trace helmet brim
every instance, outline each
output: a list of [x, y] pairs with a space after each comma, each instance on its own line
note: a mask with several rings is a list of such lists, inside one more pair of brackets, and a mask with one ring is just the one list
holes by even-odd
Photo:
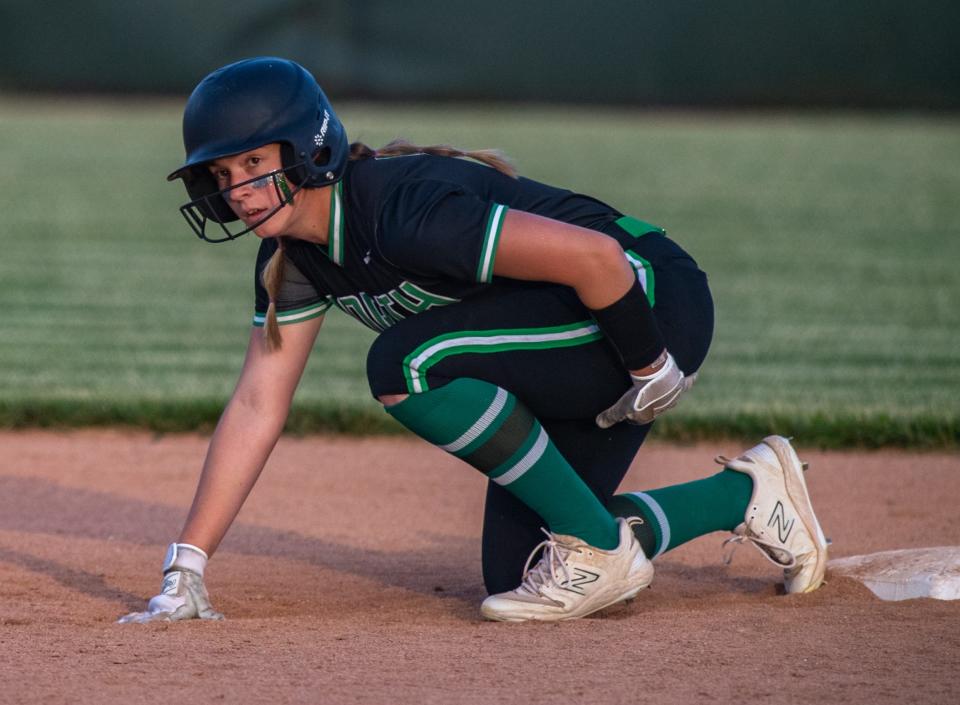
[[234, 156], [258, 147], [262, 145], [257, 145], [250, 147], [244, 146], [244, 148], [237, 151], [229, 151], [225, 152], [203, 153], [196, 155], [166, 177], [166, 181], [173, 181], [179, 178], [183, 178], [187, 173], [194, 169], [203, 167], [217, 159]]

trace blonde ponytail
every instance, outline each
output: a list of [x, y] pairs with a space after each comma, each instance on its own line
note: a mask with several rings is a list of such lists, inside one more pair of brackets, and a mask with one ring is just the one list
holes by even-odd
[[373, 157], [389, 157], [416, 154], [427, 154], [450, 157], [469, 158], [491, 167], [513, 178], [517, 178], [517, 170], [508, 158], [501, 151], [493, 149], [486, 149], [466, 151], [447, 145], [417, 146], [404, 139], [395, 139], [386, 145], [375, 150], [362, 143], [352, 143], [350, 149], [350, 160], [355, 161]]
[[263, 342], [268, 351], [274, 351], [281, 347], [282, 341], [276, 311], [276, 302], [283, 280], [285, 264], [284, 247], [284, 242], [282, 238], [278, 238], [278, 246], [264, 268], [262, 277], [264, 287], [268, 293], [269, 301], [264, 328]]

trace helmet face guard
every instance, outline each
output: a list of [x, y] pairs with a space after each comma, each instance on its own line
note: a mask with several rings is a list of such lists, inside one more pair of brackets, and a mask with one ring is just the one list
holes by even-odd
[[[293, 202], [293, 198], [303, 187], [302, 182], [291, 188], [285, 171], [300, 168], [302, 164], [278, 169], [215, 192], [201, 195], [180, 207], [181, 214], [200, 239], [213, 243], [219, 243], [235, 239], [259, 227], [287, 205]], [[245, 226], [229, 206], [230, 194], [234, 190], [249, 186], [255, 189], [267, 188], [272, 186], [275, 190], [279, 204], [271, 209], [261, 218], [251, 225]], [[218, 225], [222, 233], [207, 233], [207, 225], [212, 222]]]
[[[300, 65], [288, 60], [272, 57], [259, 57], [230, 64], [211, 73], [200, 82], [188, 100], [183, 117], [183, 137], [186, 153], [185, 163], [168, 176], [168, 180], [182, 178], [191, 200], [180, 209], [188, 223], [201, 239], [213, 242], [231, 240], [256, 228], [293, 199], [293, 195], [303, 188], [319, 188], [339, 181], [345, 171], [349, 150], [346, 134], [330, 103], [312, 75]], [[282, 169], [220, 191], [206, 165], [218, 159], [243, 153], [273, 143], [280, 143]], [[229, 191], [243, 185], [261, 185], [266, 188], [271, 183], [279, 195], [280, 205], [251, 227], [228, 228], [226, 224], [239, 220], [229, 205]], [[219, 225], [224, 235], [220, 237], [207, 232], [207, 224], [211, 221]]]

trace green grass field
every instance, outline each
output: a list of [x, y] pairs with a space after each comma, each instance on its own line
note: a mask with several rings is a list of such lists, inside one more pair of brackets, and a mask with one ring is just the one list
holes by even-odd
[[[717, 306], [717, 335], [696, 389], [655, 431], [657, 438], [750, 437], [773, 431], [829, 447], [852, 445], [957, 446], [960, 427], [960, 119], [953, 117], [775, 114], [771, 115], [640, 112], [553, 108], [496, 109], [346, 105], [340, 111], [351, 137], [378, 145], [397, 135], [420, 141], [505, 149], [527, 176], [590, 193], [633, 215], [662, 225], [693, 254], [710, 276]], [[178, 103], [0, 101], [0, 200], [4, 217], [0, 263], [0, 427], [128, 423], [164, 431], [211, 427], [229, 394], [241, 363], [252, 310], [253, 236], [216, 246], [197, 241], [176, 210], [185, 197], [181, 186], [163, 179], [181, 160]], [[383, 431], [396, 428], [369, 397], [363, 372], [366, 347], [373, 335], [337, 312], [328, 316], [289, 421], [291, 430]]]

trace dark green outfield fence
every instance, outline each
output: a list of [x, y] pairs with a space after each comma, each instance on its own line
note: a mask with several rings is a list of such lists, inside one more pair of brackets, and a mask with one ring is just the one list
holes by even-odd
[[0, 0], [0, 88], [10, 91], [184, 93], [206, 72], [233, 59], [259, 54], [280, 54], [299, 60], [312, 69], [336, 98], [441, 99], [565, 101], [640, 105], [763, 106], [820, 106], [955, 109], [960, 107], [960, 4], [954, 0], [677, 0], [587, 3], [574, 0], [447, 0], [443, 2], [366, 0], [166, 0], [162, 2], [103, 0], [29, 2]]

